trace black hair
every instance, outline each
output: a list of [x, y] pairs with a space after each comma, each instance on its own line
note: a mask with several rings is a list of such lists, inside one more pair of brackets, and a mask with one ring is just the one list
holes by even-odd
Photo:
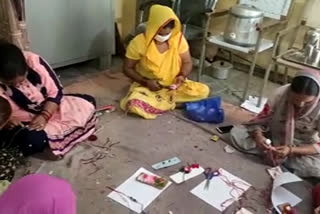
[[293, 79], [291, 85], [291, 89], [294, 93], [298, 94], [302, 94], [310, 96], [318, 96], [320, 90], [318, 85], [316, 81], [311, 78], [304, 76], [298, 76], [294, 78]]
[[163, 29], [168, 28], [173, 29], [175, 26], [175, 20], [172, 20], [164, 26]]
[[12, 111], [10, 104], [5, 98], [1, 97], [0, 98], [0, 126], [6, 125], [5, 124], [9, 119], [11, 115]]
[[28, 67], [24, 56], [23, 53], [18, 47], [13, 44], [4, 41], [0, 41], [0, 78], [4, 80], [9, 81], [14, 79], [19, 76], [24, 76], [27, 71]]

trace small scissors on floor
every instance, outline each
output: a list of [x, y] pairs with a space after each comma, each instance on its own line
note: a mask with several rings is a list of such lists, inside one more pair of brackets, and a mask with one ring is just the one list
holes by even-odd
[[206, 179], [206, 183], [204, 187], [204, 190], [208, 190], [210, 186], [210, 182], [214, 176], [215, 177], [216, 177], [220, 175], [220, 172], [217, 170], [212, 170], [212, 168], [206, 168], [204, 172], [204, 174]]

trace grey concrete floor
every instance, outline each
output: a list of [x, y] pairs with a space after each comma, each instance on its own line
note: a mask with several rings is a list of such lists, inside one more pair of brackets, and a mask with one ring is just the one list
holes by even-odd
[[[207, 123], [201, 128], [185, 121], [173, 114], [166, 114], [153, 121], [144, 120], [130, 115], [126, 116], [119, 108], [116, 112], [103, 115], [99, 123], [100, 130], [97, 134], [99, 140], [95, 142], [84, 142], [77, 146], [61, 160], [55, 162], [45, 161], [35, 158], [30, 158], [30, 163], [27, 169], [20, 170], [17, 174], [37, 172], [50, 174], [67, 179], [72, 185], [77, 195], [78, 205], [78, 214], [123, 214], [130, 213], [126, 208], [106, 198], [109, 191], [106, 186], [116, 187], [133, 174], [138, 168], [143, 167], [162, 176], [168, 176], [176, 172], [183, 164], [196, 162], [204, 167], [223, 168], [247, 181], [260, 190], [264, 190], [269, 187], [271, 180], [265, 171], [266, 167], [260, 159], [237, 152], [230, 154], [225, 153], [223, 149], [226, 145], [221, 139], [215, 143], [210, 140], [215, 128]], [[119, 77], [121, 60], [117, 60], [111, 70], [106, 72], [98, 71], [91, 62], [63, 68], [56, 70], [63, 84], [67, 86], [69, 92], [89, 93], [97, 97], [98, 105], [107, 104], [114, 104], [118, 106], [119, 101], [127, 91], [129, 84], [128, 80]], [[173, 185], [157, 198], [145, 211], [149, 214], [167, 214], [170, 210], [175, 214], [214, 214], [220, 212], [192, 195], [189, 191], [203, 180], [204, 176], [199, 176], [181, 185]], [[240, 91], [246, 77], [245, 73], [235, 71], [230, 74], [230, 79], [226, 81], [218, 81], [204, 75], [203, 80], [211, 86], [213, 96], [227, 83]], [[247, 198], [243, 202], [243, 206], [252, 206], [256, 209], [255, 214], [266, 214], [265, 206], [268, 200], [264, 197], [258, 197], [258, 192], [251, 189], [247, 194]], [[300, 206], [300, 213], [311, 213], [310, 197], [307, 184], [301, 183], [294, 187], [294, 192], [305, 200]], [[182, 164], [155, 172], [151, 169], [152, 164], [176, 156], [182, 160]], [[80, 160], [96, 156], [98, 152], [104, 152], [108, 155], [104, 159], [97, 161], [96, 166], [89, 164], [83, 164]], [[120, 143], [107, 152], [95, 145], [103, 145], [107, 138]], [[254, 95], [261, 83], [261, 79], [255, 77], [250, 87], [250, 94]], [[229, 102], [238, 104], [240, 100], [228, 93], [221, 93], [222, 98]], [[234, 204], [224, 212], [230, 214], [234, 212], [238, 203]], [[268, 95], [277, 85], [269, 84]]]
[[[241, 99], [243, 94], [246, 83], [248, 77], [247, 73], [233, 69], [229, 74], [228, 79], [224, 80], [219, 80], [212, 77], [210, 68], [206, 68], [206, 70], [203, 75], [201, 81], [209, 86], [211, 90], [210, 96], [221, 96], [224, 101], [235, 105], [239, 105], [242, 101]], [[56, 70], [64, 86], [67, 86], [74, 83], [74, 82], [86, 80], [96, 74], [98, 74], [102, 71], [97, 70], [95, 67], [96, 66], [95, 61], [90, 61], [71, 66], [60, 68]], [[263, 80], [258, 77], [254, 76], [250, 82], [249, 88], [248, 95], [259, 96], [260, 87], [262, 86]], [[121, 72], [122, 61], [121, 58], [114, 57], [112, 66], [111, 70], [115, 72]], [[277, 87], [281, 85], [271, 82], [269, 82], [266, 87], [264, 96], [269, 97]], [[198, 68], [194, 68], [194, 70], [190, 76], [191, 79], [195, 80], [197, 75]]]

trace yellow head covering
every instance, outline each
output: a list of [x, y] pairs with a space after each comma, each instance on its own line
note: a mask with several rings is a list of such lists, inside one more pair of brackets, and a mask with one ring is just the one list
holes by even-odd
[[[154, 38], [160, 29], [162, 27], [169, 23], [170, 21], [174, 20], [175, 22], [175, 26], [173, 30], [172, 29], [172, 34], [171, 39], [172, 38], [176, 37], [174, 36], [181, 36], [180, 31], [181, 33], [181, 24], [178, 18], [172, 9], [166, 6], [158, 5], [153, 5], [150, 10], [150, 13], [148, 21], [145, 36], [146, 34], [146, 41], [149, 46], [150, 43]], [[170, 44], [170, 42], [170, 38], [169, 42]]]
[[[181, 24], [178, 18], [170, 7], [158, 5], [151, 6], [149, 18], [147, 25], [146, 32], [137, 36], [130, 44], [127, 50], [127, 57], [135, 60], [139, 60], [136, 70], [143, 76], [149, 79], [153, 79], [158, 80], [159, 83], [165, 86], [172, 85], [181, 68], [181, 60], [180, 53], [188, 51], [188, 45], [181, 31]], [[172, 34], [168, 41], [169, 48], [164, 53], [160, 53], [156, 44], [154, 38], [158, 33], [160, 29], [174, 19], [175, 25], [172, 30]]]

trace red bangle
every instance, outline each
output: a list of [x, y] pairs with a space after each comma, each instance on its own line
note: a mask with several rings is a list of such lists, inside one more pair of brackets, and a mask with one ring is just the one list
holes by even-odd
[[52, 116], [52, 114], [45, 110], [44, 110], [39, 114], [45, 118], [45, 120], [49, 121], [49, 120]]
[[43, 117], [47, 122], [49, 119], [46, 115], [41, 113], [39, 116]]
[[44, 115], [50, 119], [52, 115], [46, 112], [41, 112], [42, 115]]
[[47, 113], [48, 115], [52, 115], [52, 113], [50, 113], [50, 112], [46, 110], [42, 110], [42, 113]]

